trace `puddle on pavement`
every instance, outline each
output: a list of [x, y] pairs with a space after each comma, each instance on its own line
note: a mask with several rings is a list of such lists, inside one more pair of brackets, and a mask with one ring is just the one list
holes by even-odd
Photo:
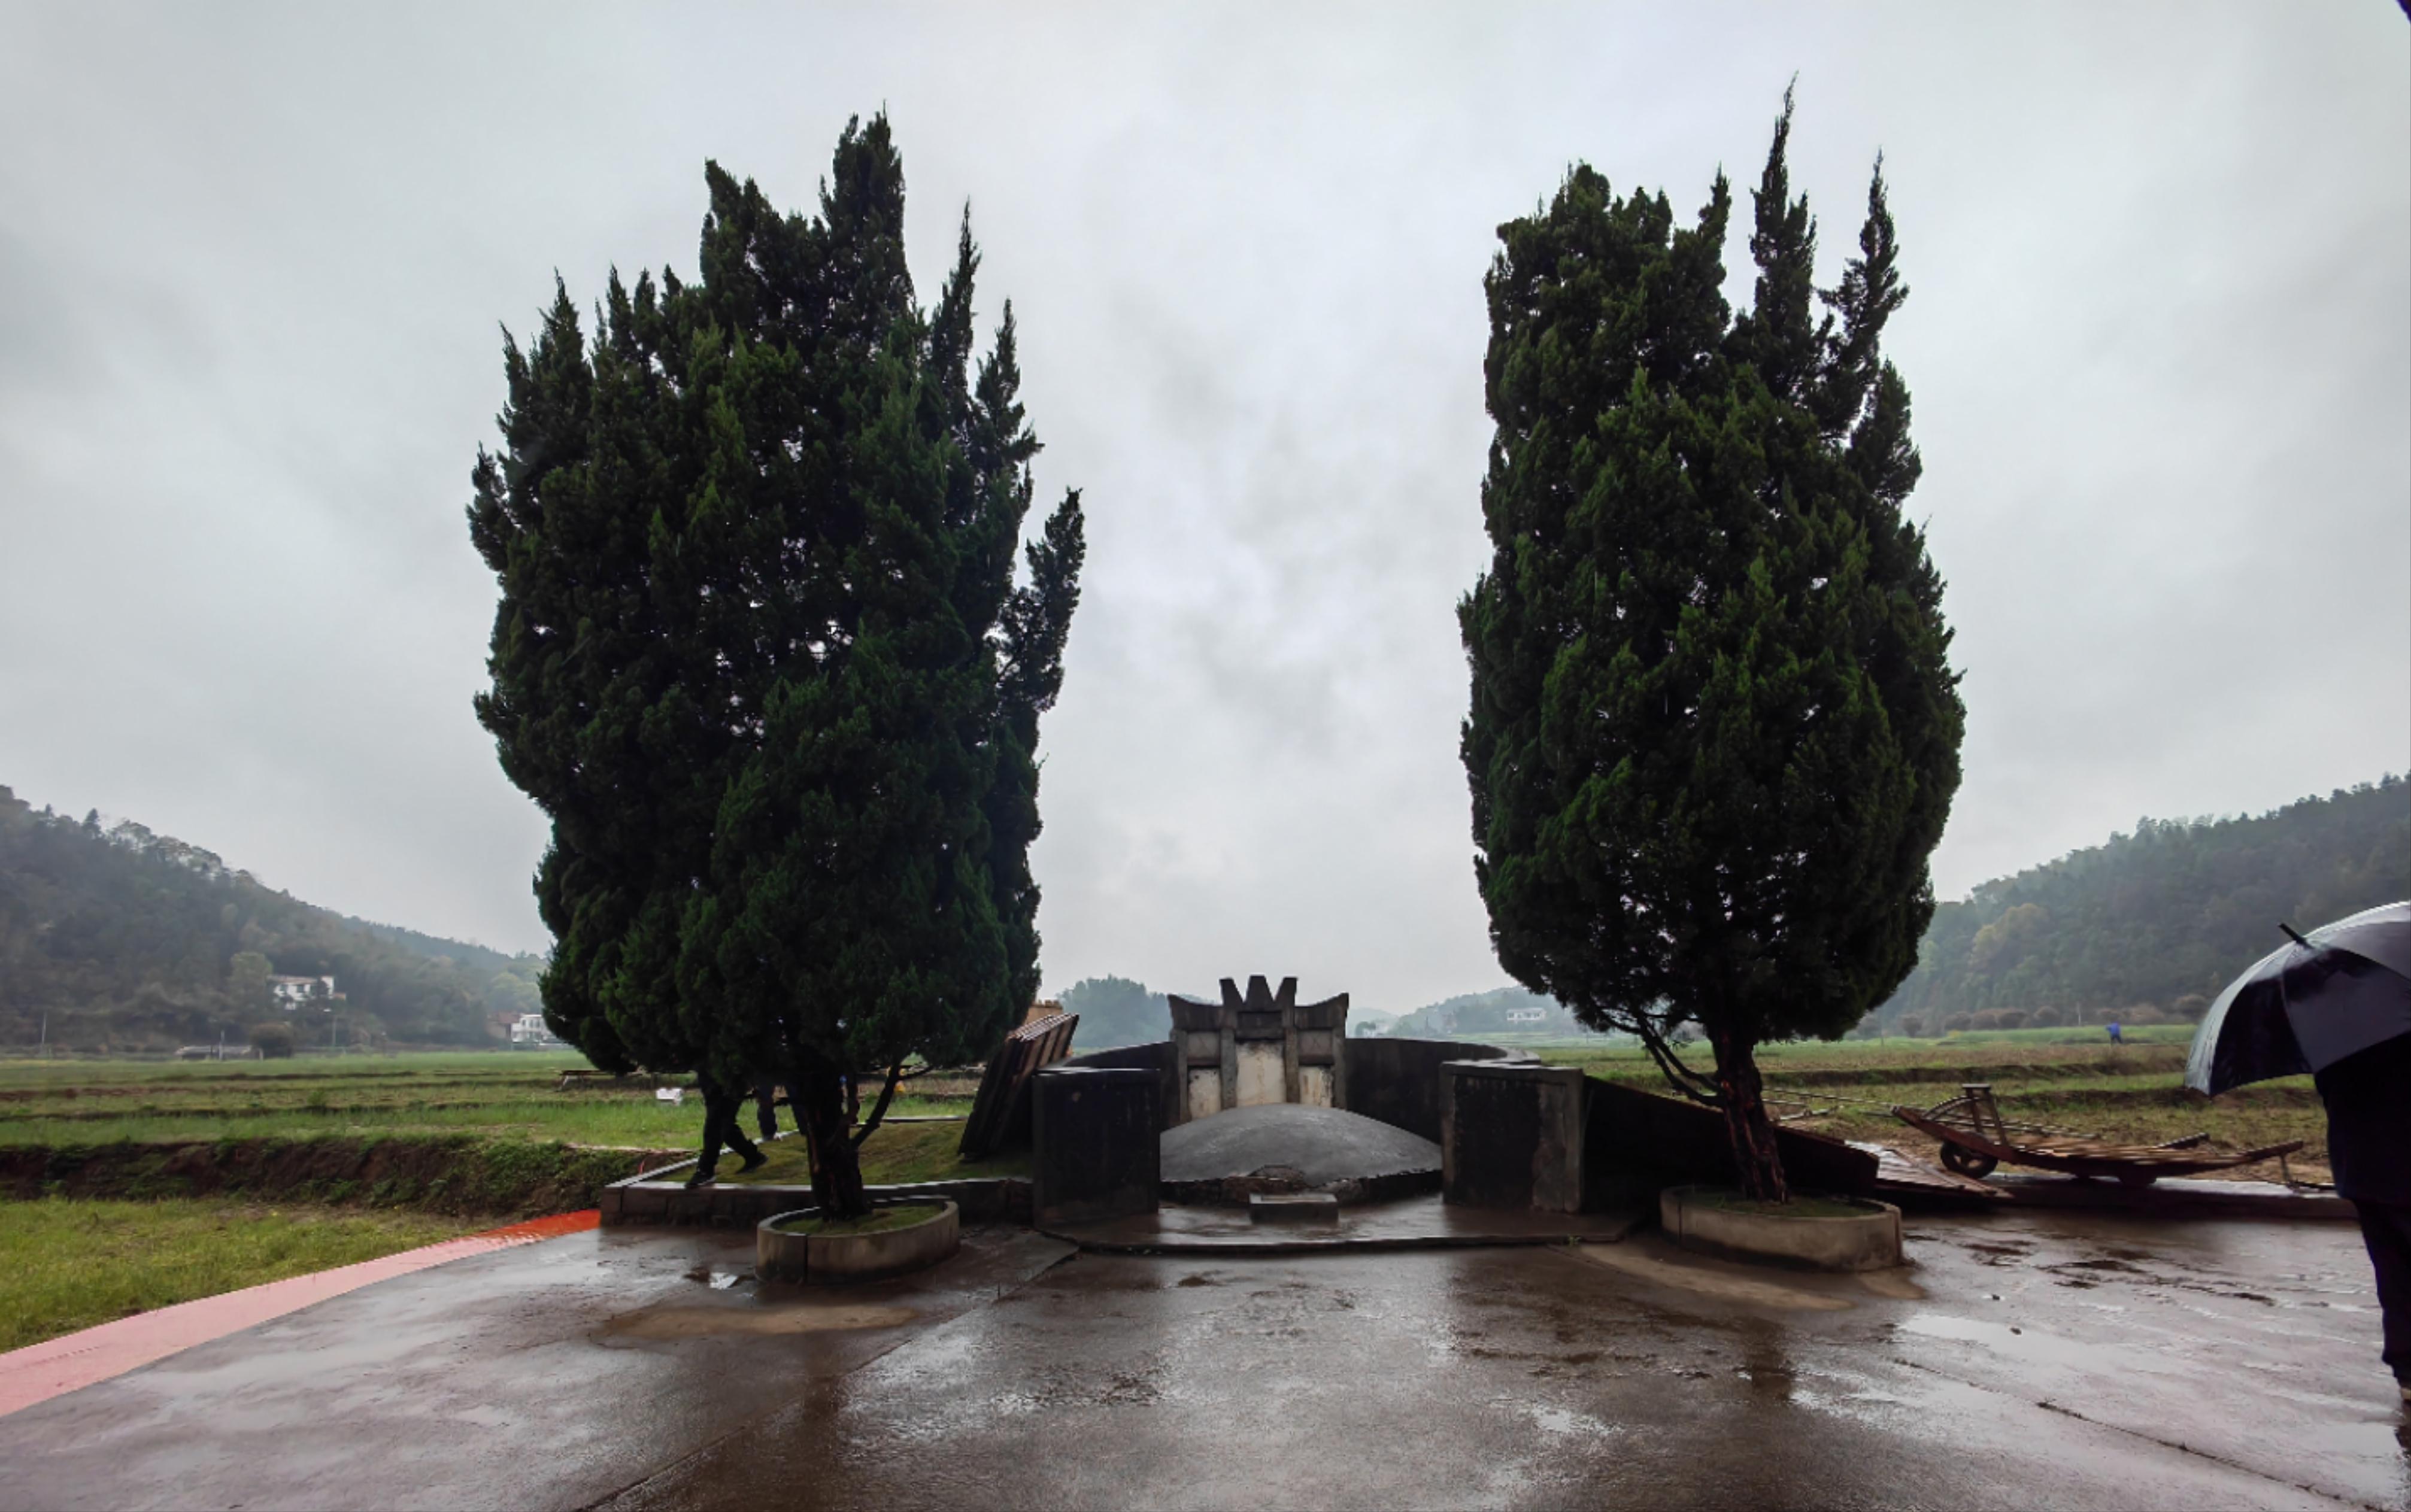
[[895, 1327], [910, 1321], [919, 1315], [913, 1309], [893, 1305], [807, 1302], [785, 1305], [737, 1304], [709, 1305], [663, 1304], [614, 1317], [602, 1330], [604, 1336], [658, 1341], [728, 1335], [771, 1336]]
[[[2097, 1366], [2102, 1362], [2098, 1347], [2016, 1326], [1931, 1311], [1913, 1314], [1898, 1322], [1902, 1332], [1948, 1341], [1979, 1345], [1995, 1354], [2033, 1361], [2082, 1368]], [[2151, 1371], [2150, 1362], [2133, 1355], [2122, 1356], [2120, 1369]]]
[[1911, 1278], [1905, 1268], [1858, 1273], [1857, 1280], [1863, 1288], [1874, 1295], [1891, 1300], [1908, 1301], [1923, 1301], [1927, 1296], [1926, 1291]]
[[1848, 1298], [1740, 1273], [1737, 1267], [1726, 1268], [1710, 1261], [1663, 1258], [1630, 1243], [1608, 1245], [1584, 1244], [1576, 1249], [1581, 1258], [1622, 1273], [1695, 1294], [1765, 1307], [1795, 1311], [1834, 1311], [1848, 1309], [1854, 1304]]

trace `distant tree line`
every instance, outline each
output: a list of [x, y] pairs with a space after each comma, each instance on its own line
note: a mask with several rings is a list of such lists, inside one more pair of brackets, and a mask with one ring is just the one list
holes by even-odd
[[1922, 942], [1918, 966], [1874, 1017], [1883, 1032], [1933, 1035], [1960, 1030], [2100, 1023], [2111, 1013], [2131, 1024], [2191, 1021], [2232, 977], [2281, 942], [2280, 921], [2304, 930], [2378, 904], [2411, 897], [2411, 782], [2389, 775], [2380, 781], [2299, 801], [2257, 817], [2140, 821], [2133, 833], [1975, 889], [1967, 901], [1940, 904]]
[[1078, 1050], [1085, 1051], [1161, 1040], [1169, 1037], [1171, 1023], [1166, 995], [1133, 980], [1109, 976], [1083, 980], [1062, 993], [1059, 999], [1063, 1010], [1080, 1015], [1074, 1041]]
[[[1391, 1037], [1449, 1039], [1513, 1032], [1575, 1035], [1590, 1032], [1566, 1009], [1552, 997], [1512, 986], [1483, 993], [1461, 995], [1416, 1009], [1396, 1021], [1386, 1031]], [[1511, 1013], [1528, 1013], [1536, 1009], [1543, 1015], [1540, 1020], [1510, 1018]]]
[[80, 820], [32, 807], [0, 786], [0, 1045], [31, 1046], [45, 1033], [53, 1046], [86, 1051], [156, 1050], [192, 1042], [246, 1043], [256, 1025], [292, 1022], [312, 1042], [323, 1042], [329, 1024], [325, 1006], [284, 1013], [268, 997], [267, 975], [334, 976], [344, 999], [335, 1007], [342, 1040], [472, 1046], [489, 1044], [489, 1013], [535, 1010], [541, 961], [348, 918], [263, 886], [207, 851], [130, 822], [103, 829], [95, 813]]

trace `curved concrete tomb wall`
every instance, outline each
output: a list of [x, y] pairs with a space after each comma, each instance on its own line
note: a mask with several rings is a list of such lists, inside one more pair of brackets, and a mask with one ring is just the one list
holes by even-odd
[[1451, 1061], [1530, 1062], [1529, 1054], [1479, 1043], [1410, 1039], [1362, 1038], [1346, 1040], [1343, 1053], [1350, 1110], [1439, 1142], [1441, 1135], [1441, 1064]]

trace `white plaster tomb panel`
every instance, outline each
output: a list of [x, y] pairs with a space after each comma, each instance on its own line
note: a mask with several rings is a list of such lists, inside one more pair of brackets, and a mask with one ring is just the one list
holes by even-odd
[[1307, 1066], [1300, 1069], [1300, 1100], [1303, 1105], [1327, 1108], [1333, 1105], [1331, 1068], [1324, 1066]]
[[1220, 1075], [1219, 1069], [1198, 1069], [1190, 1072], [1188, 1080], [1188, 1110], [1190, 1119], [1208, 1117], [1220, 1112]]
[[1283, 1050], [1279, 1041], [1242, 1041], [1237, 1046], [1237, 1105], [1244, 1107], [1285, 1102]]

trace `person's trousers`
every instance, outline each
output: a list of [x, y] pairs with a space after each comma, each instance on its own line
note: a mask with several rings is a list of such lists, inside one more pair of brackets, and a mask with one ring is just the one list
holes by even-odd
[[2383, 1359], [2400, 1383], [2411, 1385], [2411, 1204], [2355, 1200], [2368, 1255], [2374, 1267], [2383, 1320]]
[[766, 1140], [777, 1138], [779, 1130], [775, 1109], [778, 1087], [775, 1078], [762, 1076], [753, 1083], [757, 1111], [757, 1124], [761, 1137]]
[[706, 1113], [702, 1156], [696, 1170], [697, 1177], [708, 1182], [715, 1171], [723, 1147], [735, 1151], [749, 1168], [761, 1158], [758, 1149], [743, 1133], [738, 1117], [741, 1103], [738, 1098], [705, 1090]]

